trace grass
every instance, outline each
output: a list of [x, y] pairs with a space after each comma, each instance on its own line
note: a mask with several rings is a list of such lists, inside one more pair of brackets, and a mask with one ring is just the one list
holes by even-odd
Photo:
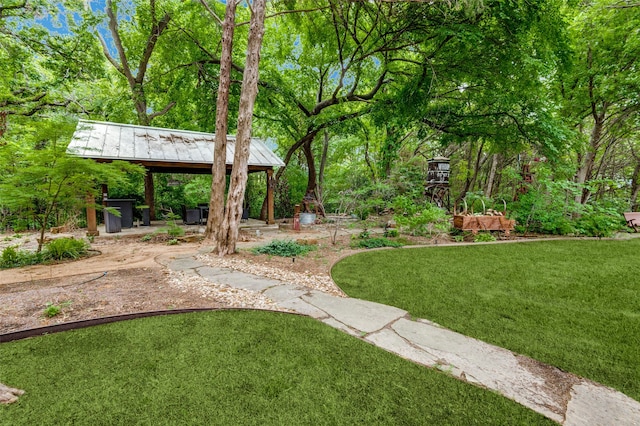
[[640, 278], [640, 239], [623, 241], [555, 241], [475, 246], [430, 248], [364, 253], [344, 259], [333, 268], [333, 278], [348, 295], [403, 308], [414, 316], [429, 319], [457, 331], [534, 358], [618, 389], [635, 399], [640, 400]]
[[416, 365], [306, 317], [255, 311], [227, 311], [167, 316], [142, 319], [0, 344], [0, 382], [27, 390], [16, 404], [0, 407], [0, 423], [13, 425], [58, 424], [113, 425], [120, 424], [279, 424], [347, 425], [356, 424], [501, 424], [553, 424], [549, 420], [499, 395], [461, 382], [445, 374]]

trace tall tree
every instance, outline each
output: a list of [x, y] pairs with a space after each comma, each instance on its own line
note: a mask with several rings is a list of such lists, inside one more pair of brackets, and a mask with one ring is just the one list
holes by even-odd
[[[147, 97], [145, 91], [146, 75], [152, 55], [159, 39], [167, 29], [172, 18], [171, 14], [165, 11], [158, 13], [155, 0], [149, 0], [149, 11], [150, 26], [148, 30], [148, 36], [142, 47], [141, 52], [127, 53], [134, 49], [126, 49], [120, 33], [117, 7], [112, 0], [106, 0], [106, 11], [108, 27], [117, 56], [112, 55], [110, 47], [101, 33], [96, 30], [96, 35], [102, 46], [104, 55], [118, 73], [125, 77], [129, 86], [134, 107], [136, 111], [138, 124], [148, 126], [155, 117], [165, 114], [175, 105], [175, 101], [171, 101], [158, 111], [150, 113]], [[140, 23], [145, 22], [140, 19]]]
[[576, 196], [576, 202], [587, 203], [591, 197], [592, 189], [588, 184], [592, 179], [599, 178], [599, 171], [604, 170], [604, 163], [610, 158], [607, 154], [613, 146], [624, 142], [638, 130], [636, 125], [640, 111], [640, 79], [637, 71], [640, 55], [640, 46], [636, 32], [640, 24], [640, 7], [620, 7], [620, 2], [608, 0], [598, 0], [583, 3], [576, 9], [571, 26], [574, 57], [571, 70], [561, 75], [560, 87], [565, 107], [564, 113], [574, 127], [577, 141], [574, 145], [577, 165], [575, 181], [584, 187], [582, 193]]
[[[209, 219], [208, 228], [213, 230], [213, 223], [217, 224], [215, 231], [215, 253], [221, 256], [235, 252], [239, 229], [239, 225], [242, 214], [242, 207], [248, 175], [248, 160], [250, 151], [253, 111], [258, 89], [260, 54], [264, 32], [264, 23], [266, 7], [266, 0], [255, 0], [249, 4], [251, 15], [239, 108], [234, 159], [231, 173], [229, 189], [224, 214], [221, 221], [219, 215], [219, 201], [216, 201], [215, 210]], [[221, 84], [227, 84], [227, 80], [232, 64], [230, 51], [227, 51], [221, 59], [221, 67], [225, 67], [225, 74], [221, 73]], [[227, 37], [231, 34], [230, 23], [235, 9], [227, 10], [223, 26]], [[221, 118], [226, 118], [225, 113], [219, 109], [228, 109], [228, 99], [223, 99], [218, 106], [218, 112]], [[214, 178], [220, 186], [212, 187], [212, 199], [215, 192], [224, 193], [224, 182], [220, 182], [219, 176]], [[221, 144], [216, 138], [216, 151]], [[231, 41], [227, 39], [228, 47], [231, 47]], [[218, 161], [224, 161], [221, 154]], [[219, 167], [214, 166], [217, 173]]]

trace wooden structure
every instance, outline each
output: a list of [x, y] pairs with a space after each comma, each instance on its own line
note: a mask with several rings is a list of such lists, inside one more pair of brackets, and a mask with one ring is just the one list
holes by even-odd
[[515, 225], [515, 220], [510, 220], [503, 216], [477, 215], [454, 215], [453, 223], [454, 228], [466, 231], [470, 231], [474, 234], [476, 234], [480, 231], [503, 231], [508, 236], [510, 235], [510, 231], [514, 229]]
[[506, 219], [506, 203], [503, 199], [504, 207], [504, 211], [499, 211], [491, 209], [486, 210], [484, 201], [481, 200], [483, 207], [483, 214], [474, 214], [472, 209], [470, 213], [467, 210], [467, 205], [466, 200], [463, 200], [465, 205], [464, 211], [458, 214], [454, 214], [453, 221], [454, 228], [465, 231], [471, 231], [474, 235], [481, 231], [504, 231], [506, 236], [509, 236], [511, 231], [515, 228], [515, 220]]
[[429, 197], [431, 201], [440, 207], [446, 207], [448, 210], [450, 205], [449, 192], [450, 160], [445, 157], [435, 157], [428, 160], [427, 181], [425, 187], [425, 195]]
[[638, 228], [640, 228], [640, 212], [624, 212], [623, 214], [626, 222], [628, 226], [634, 229], [634, 232], [638, 232]]
[[[80, 120], [67, 151], [79, 157], [93, 159], [99, 162], [111, 162], [115, 160], [127, 161], [145, 167], [147, 173], [145, 177], [145, 202], [150, 208], [151, 218], [155, 220], [153, 173], [211, 174], [212, 170], [215, 134], [192, 131], [169, 129], [85, 120]], [[267, 145], [263, 140], [252, 137], [248, 165], [248, 172], [265, 172], [267, 177], [267, 224], [275, 224], [274, 211], [274, 184], [273, 167], [285, 166], [282, 161]], [[226, 154], [227, 173], [231, 172], [235, 148], [235, 136], [229, 135]], [[88, 218], [89, 225], [95, 223], [95, 218]], [[95, 210], [88, 208], [88, 215], [95, 214]], [[106, 190], [103, 190], [103, 198], [107, 197]], [[90, 228], [88, 232], [96, 232]]]

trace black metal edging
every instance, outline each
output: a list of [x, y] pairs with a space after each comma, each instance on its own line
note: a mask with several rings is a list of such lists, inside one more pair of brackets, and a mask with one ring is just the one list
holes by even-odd
[[155, 316], [179, 314], [211, 311], [256, 310], [283, 313], [288, 312], [275, 311], [260, 309], [236, 308], [192, 308], [188, 309], [179, 309], [141, 312], [83, 320], [24, 330], [2, 334], [0, 334], [0, 344], [22, 339], [66, 331], [90, 327], [94, 326], [135, 319]]
[[0, 343], [4, 343], [12, 341], [54, 333], [90, 327], [98, 325], [107, 324], [122, 321], [147, 317], [206, 311], [217, 310], [221, 308], [193, 308], [191, 309], [180, 309], [172, 310], [150, 311], [111, 316], [97, 318], [70, 322], [48, 326], [35, 328], [2, 334], [0, 334]]

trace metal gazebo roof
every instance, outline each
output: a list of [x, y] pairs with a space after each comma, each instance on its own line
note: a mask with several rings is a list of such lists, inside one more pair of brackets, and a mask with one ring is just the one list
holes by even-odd
[[[80, 120], [66, 152], [85, 158], [90, 158], [102, 162], [121, 160], [140, 164], [154, 172], [181, 173], [210, 173], [213, 160], [213, 150], [215, 134], [192, 131], [158, 128], [96, 121]], [[249, 171], [257, 171], [270, 169], [275, 166], [284, 166], [282, 160], [260, 139], [252, 138], [251, 142], [249, 162]], [[226, 159], [227, 169], [232, 166], [235, 148], [235, 136], [228, 136]]]

